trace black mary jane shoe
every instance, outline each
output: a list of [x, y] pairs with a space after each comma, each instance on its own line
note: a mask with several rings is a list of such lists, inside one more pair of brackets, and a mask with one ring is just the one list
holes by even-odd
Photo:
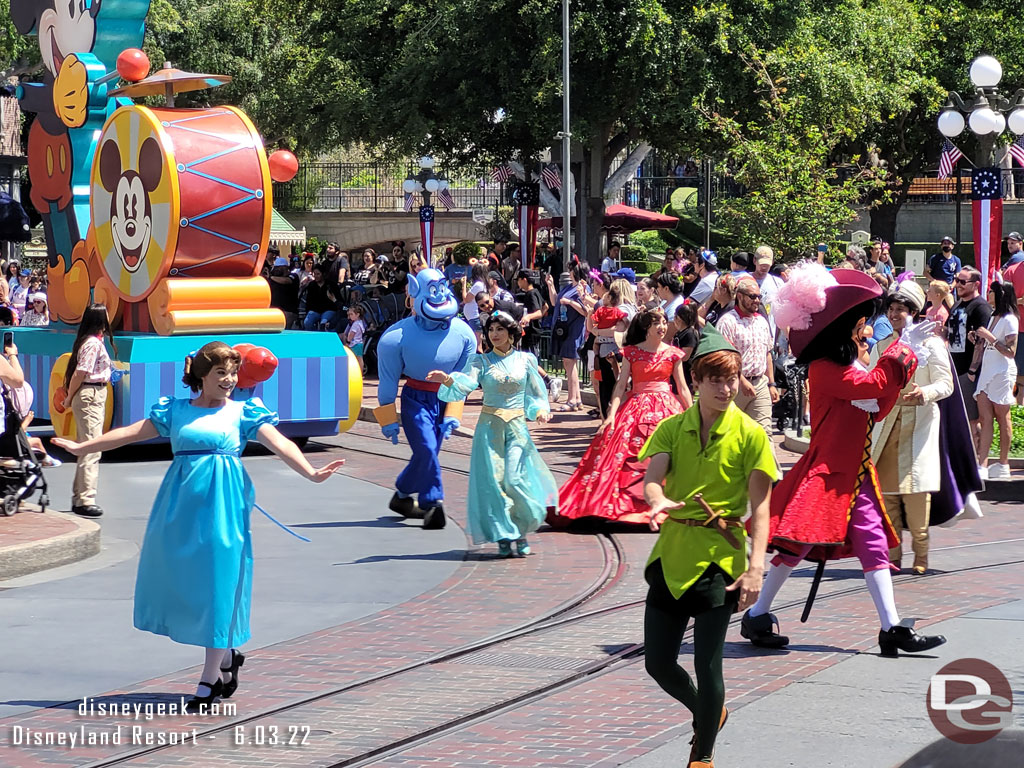
[[424, 511], [419, 508], [412, 497], [402, 497], [396, 492], [392, 497], [388, 505], [390, 510], [408, 519], [420, 519], [424, 518]]
[[898, 650], [907, 653], [915, 653], [927, 651], [946, 643], [946, 638], [941, 635], [930, 636], [917, 634], [913, 629], [913, 620], [906, 620], [888, 630], [880, 630], [878, 637], [881, 656], [892, 658], [898, 657]]
[[446, 519], [442, 504], [436, 504], [425, 511], [424, 517], [423, 528], [430, 530], [443, 529], [446, 524]]
[[211, 691], [208, 696], [193, 696], [185, 702], [185, 708], [189, 714], [204, 714], [204, 710], [208, 709], [215, 699], [223, 695], [223, 683], [219, 678], [213, 685], [209, 684], [201, 680], [200, 685], [208, 687]]
[[741, 636], [749, 640], [754, 646], [772, 649], [780, 649], [788, 645], [789, 638], [774, 631], [773, 627], [779, 627], [778, 618], [772, 613], [763, 614], [755, 617], [750, 615], [749, 609], [743, 616], [741, 622]]
[[244, 664], [245, 658], [244, 654], [231, 648], [232, 662], [230, 666], [226, 668], [222, 667], [221, 672], [225, 675], [229, 673], [231, 676], [229, 681], [222, 684], [222, 691], [221, 696], [226, 699], [231, 697], [237, 689], [238, 685], [238, 670]]

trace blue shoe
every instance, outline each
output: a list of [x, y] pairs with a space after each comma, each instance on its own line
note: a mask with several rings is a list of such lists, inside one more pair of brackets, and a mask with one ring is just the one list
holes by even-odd
[[508, 558], [513, 556], [512, 547], [512, 542], [509, 540], [500, 540], [497, 542], [498, 546], [498, 553], [500, 557]]
[[516, 540], [517, 555], [520, 557], [524, 557], [531, 554], [531, 549], [525, 537]]

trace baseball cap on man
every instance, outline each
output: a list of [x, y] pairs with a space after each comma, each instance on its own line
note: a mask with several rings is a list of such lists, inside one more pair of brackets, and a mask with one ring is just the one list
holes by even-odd
[[1011, 231], [1007, 236], [1007, 240], [1015, 240], [1019, 242], [1024, 242], [1024, 239], [1019, 232], [1015, 231]]
[[948, 236], [944, 236], [940, 242], [944, 243], [948, 241], [950, 243], [954, 245], [956, 244], [956, 242], [952, 237]]
[[701, 259], [708, 265], [713, 267], [717, 267], [718, 260], [717, 255], [714, 251], [706, 251], [701, 254]]
[[636, 273], [632, 268], [626, 267], [621, 268], [612, 275], [613, 277], [627, 280], [630, 284], [636, 284]]
[[774, 259], [770, 254], [763, 253], [756, 256], [756, 260], [755, 265], [759, 266], [762, 265], [766, 265], [770, 266], [774, 263]]

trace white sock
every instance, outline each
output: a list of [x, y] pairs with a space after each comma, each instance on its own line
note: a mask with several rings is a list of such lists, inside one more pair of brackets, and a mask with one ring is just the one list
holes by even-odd
[[883, 630], [887, 631], [901, 622], [895, 604], [891, 573], [889, 568], [881, 568], [864, 573], [866, 584], [879, 616]]
[[211, 686], [221, 679], [220, 667], [225, 657], [225, 653], [230, 652], [222, 648], [205, 648], [205, 662], [196, 694], [198, 696], [208, 696], [211, 691], [207, 686]]
[[749, 610], [751, 617], [759, 616], [769, 612], [772, 603], [785, 582], [793, 571], [795, 566], [779, 565], [772, 565], [769, 569], [757, 601]]

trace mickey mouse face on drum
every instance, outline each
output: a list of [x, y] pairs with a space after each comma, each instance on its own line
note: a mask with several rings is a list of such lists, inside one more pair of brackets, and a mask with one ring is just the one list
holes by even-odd
[[151, 194], [159, 185], [162, 173], [162, 159], [158, 143], [154, 138], [147, 138], [139, 151], [138, 171], [122, 168], [120, 149], [114, 141], [106, 141], [101, 150], [99, 170], [103, 188], [111, 195], [110, 206], [110, 223], [113, 246], [125, 269], [131, 273], [139, 269], [151, 243], [153, 231]]

